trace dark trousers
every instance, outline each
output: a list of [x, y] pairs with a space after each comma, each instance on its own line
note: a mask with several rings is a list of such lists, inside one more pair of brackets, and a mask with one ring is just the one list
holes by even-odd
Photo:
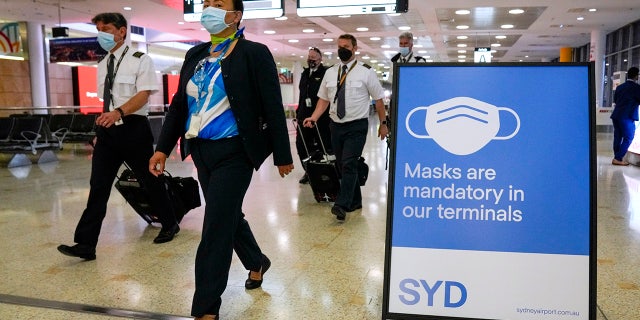
[[207, 314], [219, 314], [221, 296], [227, 285], [229, 271], [234, 250], [245, 268], [249, 270], [257, 271], [261, 269], [263, 255], [246, 220], [242, 211], [243, 200], [250, 183], [253, 172], [253, 167], [245, 152], [240, 137], [218, 140], [193, 139], [189, 142], [192, 158], [197, 169], [206, 204], [201, 240], [197, 250], [195, 265], [195, 292], [192, 305], [191, 315], [197, 317]]
[[360, 185], [358, 179], [358, 161], [363, 151], [368, 130], [368, 119], [361, 119], [345, 123], [341, 123], [331, 122], [330, 126], [333, 149], [335, 154], [338, 171], [341, 176], [340, 191], [336, 199], [335, 204], [345, 209], [350, 210], [362, 205], [362, 198]]
[[635, 124], [633, 120], [629, 119], [612, 119], [614, 130], [613, 144], [614, 158], [621, 161], [625, 155], [634, 138], [635, 134]]
[[166, 189], [160, 179], [152, 175], [148, 169], [149, 160], [153, 153], [153, 138], [148, 119], [143, 116], [131, 115], [124, 118], [124, 124], [108, 128], [98, 127], [96, 131], [97, 139], [93, 153], [89, 195], [86, 207], [76, 228], [74, 242], [95, 247], [97, 244], [103, 221], [106, 215], [107, 205], [115, 178], [124, 161], [133, 171], [143, 187], [150, 196], [150, 205], [164, 227], [171, 227], [176, 221]]

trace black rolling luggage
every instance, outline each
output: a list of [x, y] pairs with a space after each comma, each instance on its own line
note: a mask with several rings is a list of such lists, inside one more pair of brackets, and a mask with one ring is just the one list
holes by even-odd
[[[201, 205], [199, 191], [199, 186], [197, 181], [191, 177], [181, 178], [183, 177], [173, 177], [167, 173], [161, 177], [167, 189], [176, 219], [179, 223], [188, 211]], [[149, 201], [149, 197], [135, 176], [132, 170], [127, 167], [120, 175], [115, 183], [115, 187], [136, 212], [139, 215], [148, 223], [159, 222], [158, 217], [153, 214]]]
[[[316, 202], [334, 202], [338, 194], [340, 187], [340, 183], [335, 161], [335, 157], [328, 154], [322, 141], [320, 133], [316, 125], [316, 128], [323, 153], [320, 155], [310, 153], [303, 138], [303, 144], [307, 152], [310, 156], [302, 161], [302, 163], [305, 168]], [[302, 135], [302, 130], [294, 120], [294, 124]]]

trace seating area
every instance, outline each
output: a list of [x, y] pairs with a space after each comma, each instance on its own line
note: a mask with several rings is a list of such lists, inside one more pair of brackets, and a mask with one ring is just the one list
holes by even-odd
[[57, 161], [56, 152], [63, 149], [63, 143], [90, 143], [95, 135], [95, 120], [98, 115], [92, 114], [72, 113], [68, 114], [44, 114], [40, 115], [20, 114], [13, 114], [8, 117], [0, 117], [0, 154], [7, 156], [7, 168], [30, 165], [34, 163], [41, 163]]

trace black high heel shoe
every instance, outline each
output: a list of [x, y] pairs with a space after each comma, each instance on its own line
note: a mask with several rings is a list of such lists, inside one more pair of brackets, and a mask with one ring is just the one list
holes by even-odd
[[260, 268], [261, 279], [259, 280], [255, 280], [251, 279], [250, 274], [251, 276], [251, 271], [250, 271], [247, 279], [245, 282], [245, 288], [249, 290], [255, 289], [260, 287], [263, 281], [263, 275], [267, 272], [271, 265], [271, 261], [265, 256], [263, 254], [263, 259], [261, 269]]

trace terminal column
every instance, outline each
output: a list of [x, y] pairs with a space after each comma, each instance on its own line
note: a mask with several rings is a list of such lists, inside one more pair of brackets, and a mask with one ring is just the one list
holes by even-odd
[[573, 59], [572, 58], [573, 49], [570, 47], [562, 47], [564, 48], [560, 48], [560, 53], [559, 62], [572, 62]]
[[[47, 75], [45, 69], [45, 62], [46, 64], [44, 48], [45, 46], [44, 25], [33, 22], [27, 22], [27, 34], [28, 42], [31, 92], [33, 107], [48, 107], [47, 92]], [[34, 113], [47, 113], [47, 110], [34, 110]]]

